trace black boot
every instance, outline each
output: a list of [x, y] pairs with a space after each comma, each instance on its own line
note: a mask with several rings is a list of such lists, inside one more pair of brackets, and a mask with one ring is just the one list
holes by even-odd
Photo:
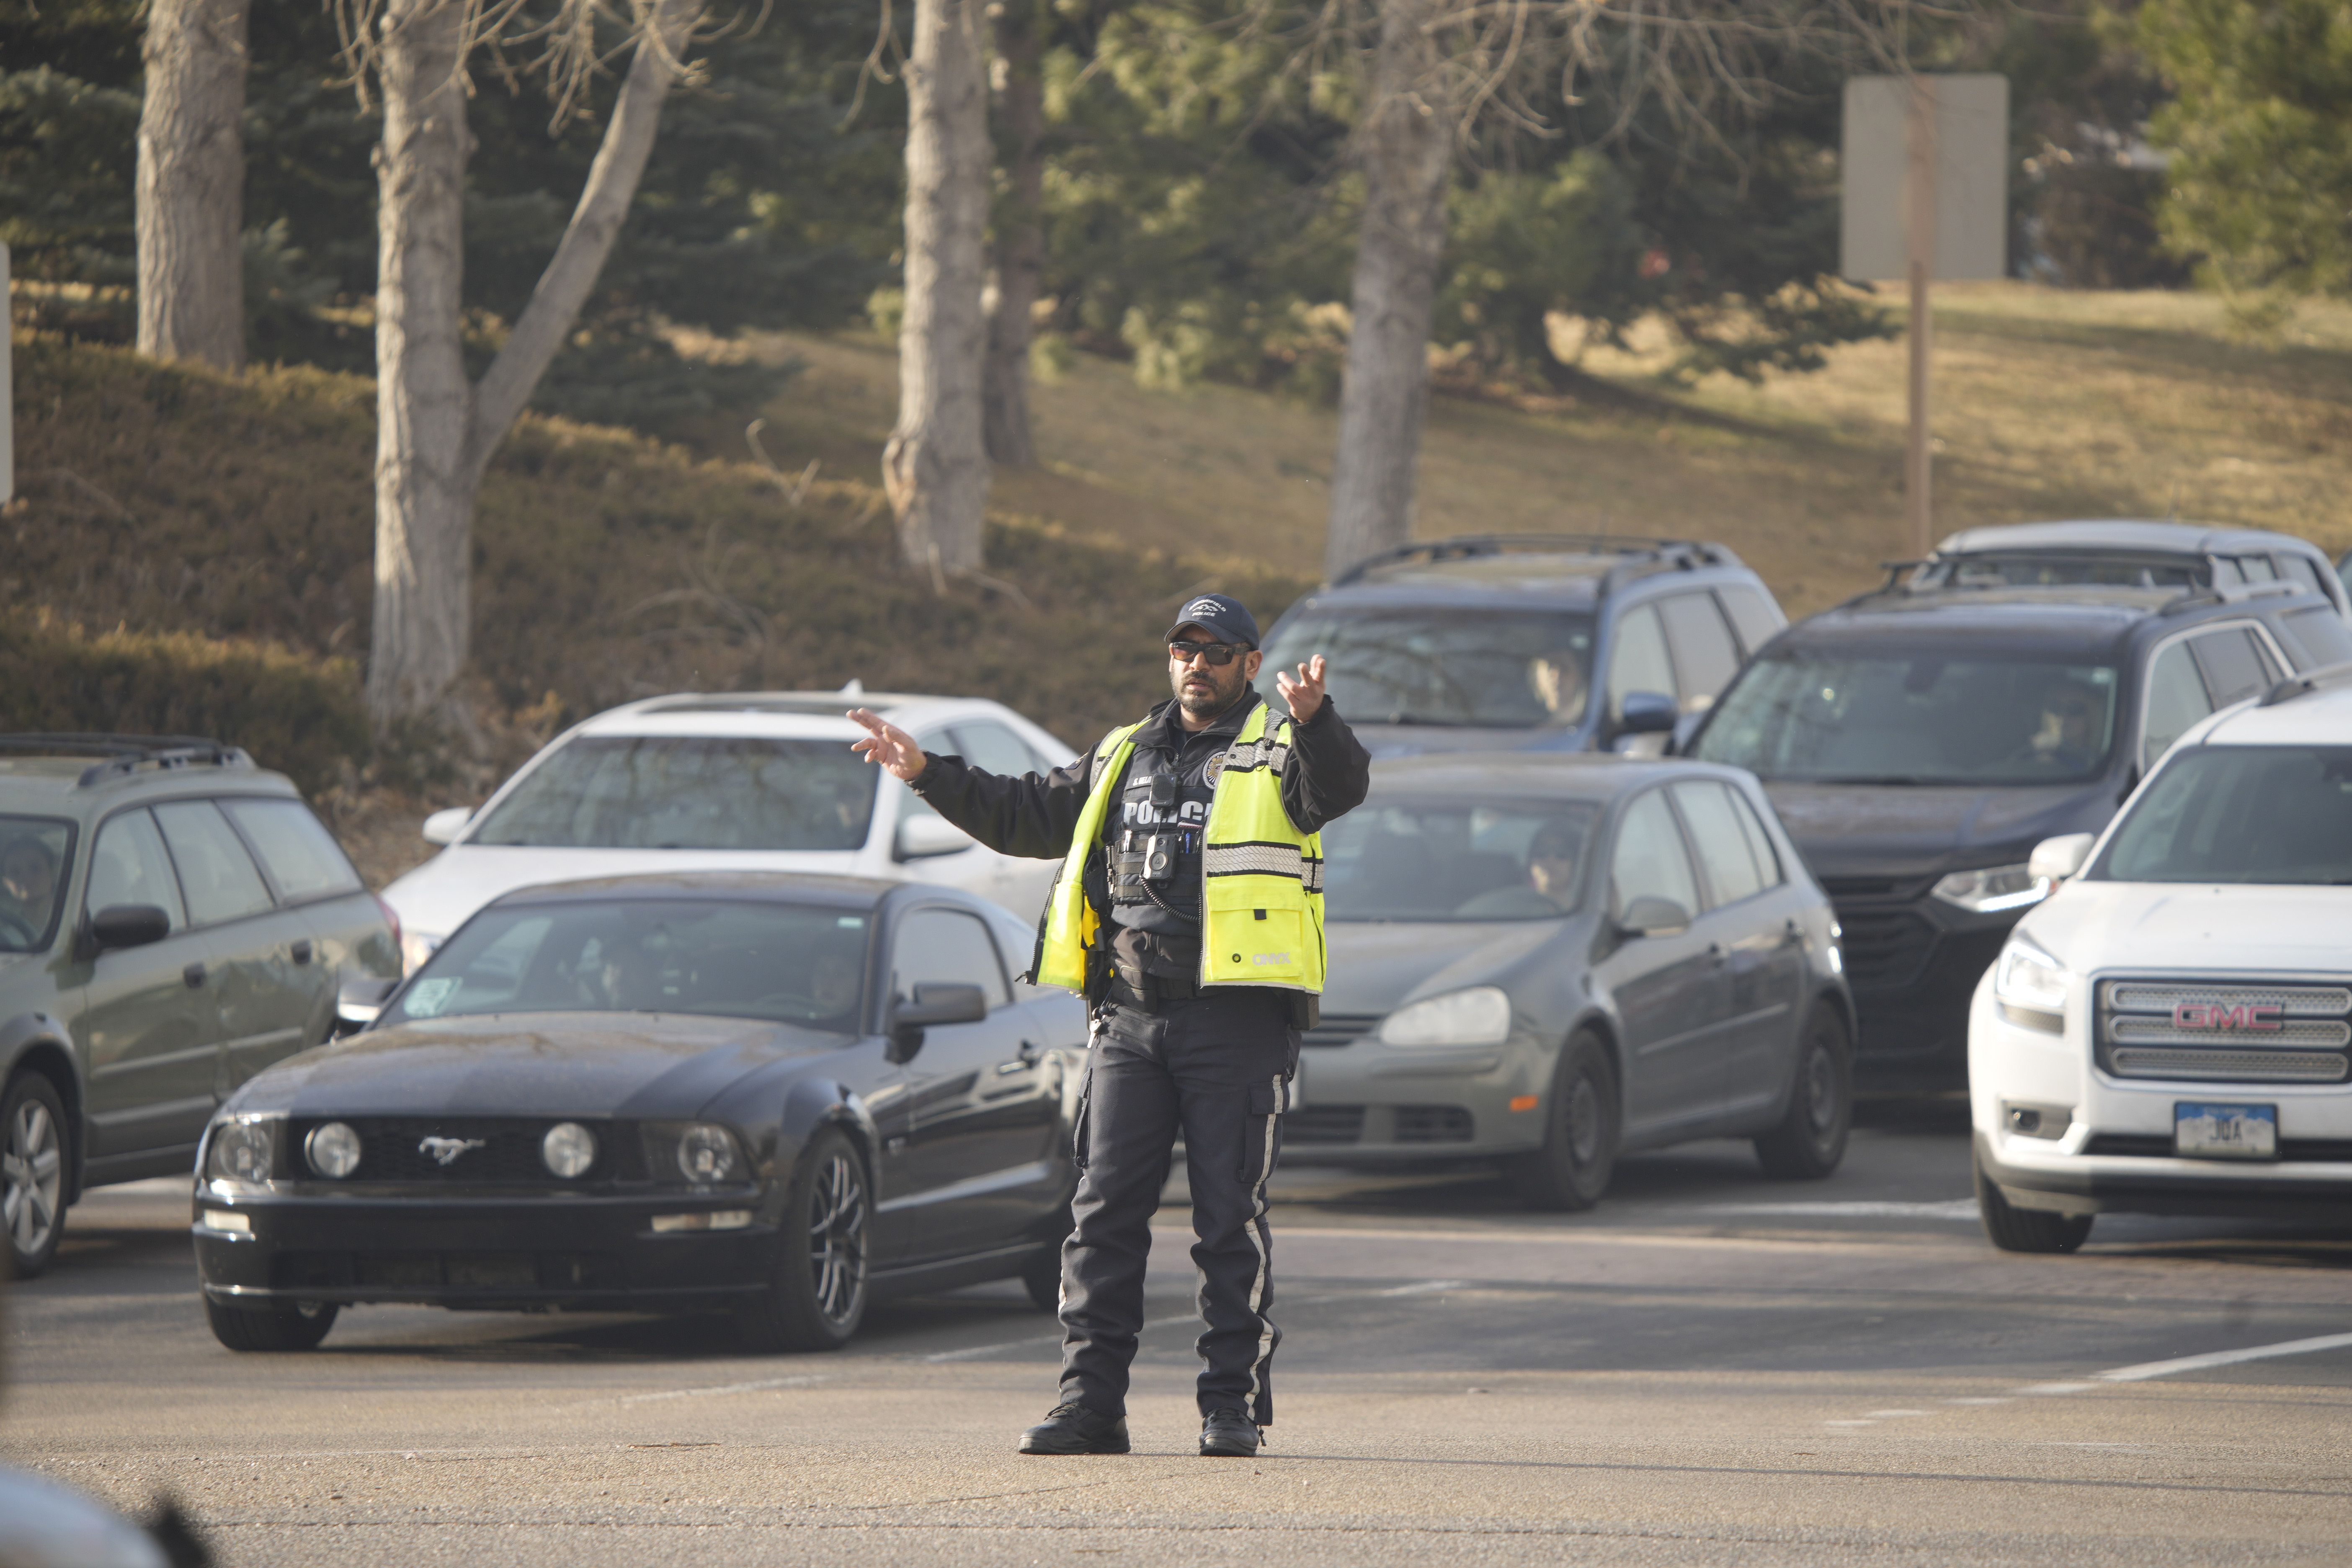
[[1125, 1454], [1131, 1448], [1125, 1416], [1107, 1416], [1073, 1400], [1055, 1405], [1044, 1422], [1026, 1429], [1017, 1450], [1024, 1454], [1055, 1455]]
[[1221, 1408], [1204, 1416], [1199, 1448], [1201, 1456], [1254, 1458], [1262, 1441], [1259, 1430], [1239, 1409]]

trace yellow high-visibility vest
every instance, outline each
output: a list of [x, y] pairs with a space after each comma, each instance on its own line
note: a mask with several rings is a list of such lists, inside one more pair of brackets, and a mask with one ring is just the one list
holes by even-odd
[[[1212, 801], [1202, 842], [1201, 985], [1263, 985], [1319, 994], [1325, 975], [1323, 858], [1319, 835], [1299, 833], [1283, 807], [1280, 779], [1290, 750], [1291, 721], [1284, 718], [1268, 729], [1268, 708], [1262, 702], [1254, 709], [1233, 744], [1211, 762]], [[1035, 982], [1084, 991], [1087, 951], [1103, 942], [1108, 911], [1097, 910], [1085, 893], [1085, 868], [1098, 846], [1111, 795], [1132, 752], [1137, 724], [1111, 731], [1096, 748], [1091, 787], [1042, 921]]]

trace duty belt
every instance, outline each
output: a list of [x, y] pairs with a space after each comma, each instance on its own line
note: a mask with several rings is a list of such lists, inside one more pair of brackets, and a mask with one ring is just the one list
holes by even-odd
[[1200, 988], [1196, 978], [1171, 976], [1154, 973], [1129, 977], [1115, 971], [1109, 982], [1107, 999], [1120, 1005], [1149, 1011], [1168, 1001], [1192, 999], [1199, 994]]

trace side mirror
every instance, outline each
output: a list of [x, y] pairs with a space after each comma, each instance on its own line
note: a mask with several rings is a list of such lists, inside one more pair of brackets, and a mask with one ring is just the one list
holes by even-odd
[[2057, 882], [2076, 875], [2086, 862], [2096, 837], [2090, 833], [2077, 833], [2052, 837], [2037, 844], [2029, 857], [2028, 868], [2030, 878]]
[[90, 939], [97, 952], [133, 948], [162, 941], [170, 931], [170, 918], [162, 908], [142, 904], [110, 905], [96, 911], [91, 920]]
[[893, 859], [901, 862], [957, 853], [972, 847], [976, 841], [942, 817], [927, 813], [904, 818], [898, 825]]
[[988, 1011], [986, 996], [980, 985], [964, 984], [932, 984], [917, 985], [912, 999], [895, 999], [891, 1006], [888, 1025], [889, 1059], [895, 1063], [909, 1061], [921, 1047], [925, 1028], [985, 1020]]
[[338, 994], [335, 1024], [330, 1038], [341, 1038], [376, 1021], [391, 994], [399, 985], [399, 980], [375, 977], [361, 977], [343, 980]]
[[1633, 900], [1617, 921], [1622, 930], [1633, 935], [1645, 936], [1672, 934], [1685, 929], [1691, 921], [1691, 913], [1673, 900], [1656, 896], [1643, 896]]
[[432, 813], [425, 820], [420, 829], [422, 837], [430, 843], [446, 846], [454, 842], [474, 816], [474, 807], [452, 807]]
[[1660, 692], [1634, 691], [1626, 694], [1622, 700], [1615, 730], [1619, 735], [1669, 733], [1674, 731], [1682, 716], [1675, 700]]

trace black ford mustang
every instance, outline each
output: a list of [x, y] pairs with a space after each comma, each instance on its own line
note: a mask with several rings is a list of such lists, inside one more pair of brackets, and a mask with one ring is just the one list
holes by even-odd
[[1032, 934], [1003, 910], [943, 887], [826, 877], [708, 873], [614, 879], [522, 889], [485, 907], [388, 998], [354, 984], [346, 1015], [382, 1008], [362, 1031], [289, 1059], [249, 1080], [211, 1122], [198, 1157], [194, 1234], [205, 1304], [215, 1336], [233, 1350], [293, 1350], [320, 1343], [342, 1304], [392, 1301], [478, 1309], [730, 1310], [752, 1347], [830, 1350], [852, 1337], [872, 1296], [1019, 1275], [1042, 1307], [1054, 1300], [1075, 1173], [1067, 1159], [1087, 1041], [1082, 1003], [1015, 982]]

